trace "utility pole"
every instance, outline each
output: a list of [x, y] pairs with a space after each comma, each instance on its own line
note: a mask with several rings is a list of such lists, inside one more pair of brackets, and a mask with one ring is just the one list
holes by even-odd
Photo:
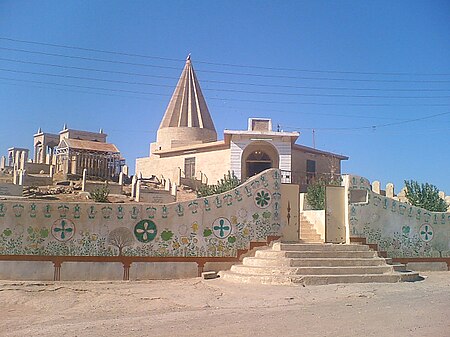
[[315, 149], [316, 148], [315, 143], [315, 129], [312, 129], [312, 138], [313, 148]]

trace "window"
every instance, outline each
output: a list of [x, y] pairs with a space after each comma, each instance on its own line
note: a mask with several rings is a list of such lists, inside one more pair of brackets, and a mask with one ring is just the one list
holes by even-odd
[[190, 157], [192, 158], [185, 158], [184, 169], [186, 178], [195, 178], [195, 157]]
[[309, 173], [314, 173], [315, 175], [316, 171], [316, 162], [313, 160], [307, 160], [306, 163], [306, 172]]
[[308, 186], [314, 179], [316, 175], [316, 162], [313, 160], [307, 160], [306, 163], [306, 180]]

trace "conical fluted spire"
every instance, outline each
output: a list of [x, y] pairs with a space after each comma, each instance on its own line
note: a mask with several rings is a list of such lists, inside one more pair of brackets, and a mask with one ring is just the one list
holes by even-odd
[[160, 128], [169, 127], [194, 127], [203, 128], [215, 131], [215, 128], [206, 103], [190, 59], [190, 54], [189, 54], [184, 68], [161, 123]]
[[186, 59], [186, 63], [160, 125], [157, 135], [157, 142], [160, 149], [166, 149], [185, 145], [216, 141], [217, 135], [213, 122], [190, 59], [190, 53]]

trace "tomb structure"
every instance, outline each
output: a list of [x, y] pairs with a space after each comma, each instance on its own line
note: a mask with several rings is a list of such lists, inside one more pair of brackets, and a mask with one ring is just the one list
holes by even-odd
[[339, 176], [341, 171], [341, 162], [349, 157], [297, 144], [300, 133], [296, 132], [285, 132], [281, 130], [273, 130], [271, 118], [248, 118], [248, 130], [224, 130], [223, 140], [218, 140], [215, 127], [190, 58], [188, 57], [180, 78], [160, 124], [155, 142], [151, 144], [149, 157], [136, 159], [136, 173], [148, 177], [153, 175], [179, 183], [186, 179], [199, 180], [203, 183], [214, 184], [231, 170], [239, 179], [244, 180], [269, 168], [281, 168], [283, 182], [299, 184], [301, 189], [305, 190], [308, 184], [315, 179], [322, 176]]

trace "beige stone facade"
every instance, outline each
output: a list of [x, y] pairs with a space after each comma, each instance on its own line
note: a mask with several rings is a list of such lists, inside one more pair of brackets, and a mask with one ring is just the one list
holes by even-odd
[[146, 177], [155, 176], [180, 183], [180, 177], [193, 178], [209, 184], [214, 184], [231, 170], [239, 179], [244, 180], [271, 167], [281, 169], [283, 181], [299, 184], [302, 191], [306, 188], [307, 184], [319, 175], [331, 176], [341, 174], [341, 160], [347, 160], [348, 157], [295, 144], [299, 136], [297, 132], [273, 131], [271, 118], [249, 118], [247, 130], [224, 130], [223, 140], [217, 141], [217, 134], [204, 97], [201, 90], [189, 57], [164, 115], [157, 134], [156, 142], [151, 144], [149, 157], [136, 159], [136, 174]]

